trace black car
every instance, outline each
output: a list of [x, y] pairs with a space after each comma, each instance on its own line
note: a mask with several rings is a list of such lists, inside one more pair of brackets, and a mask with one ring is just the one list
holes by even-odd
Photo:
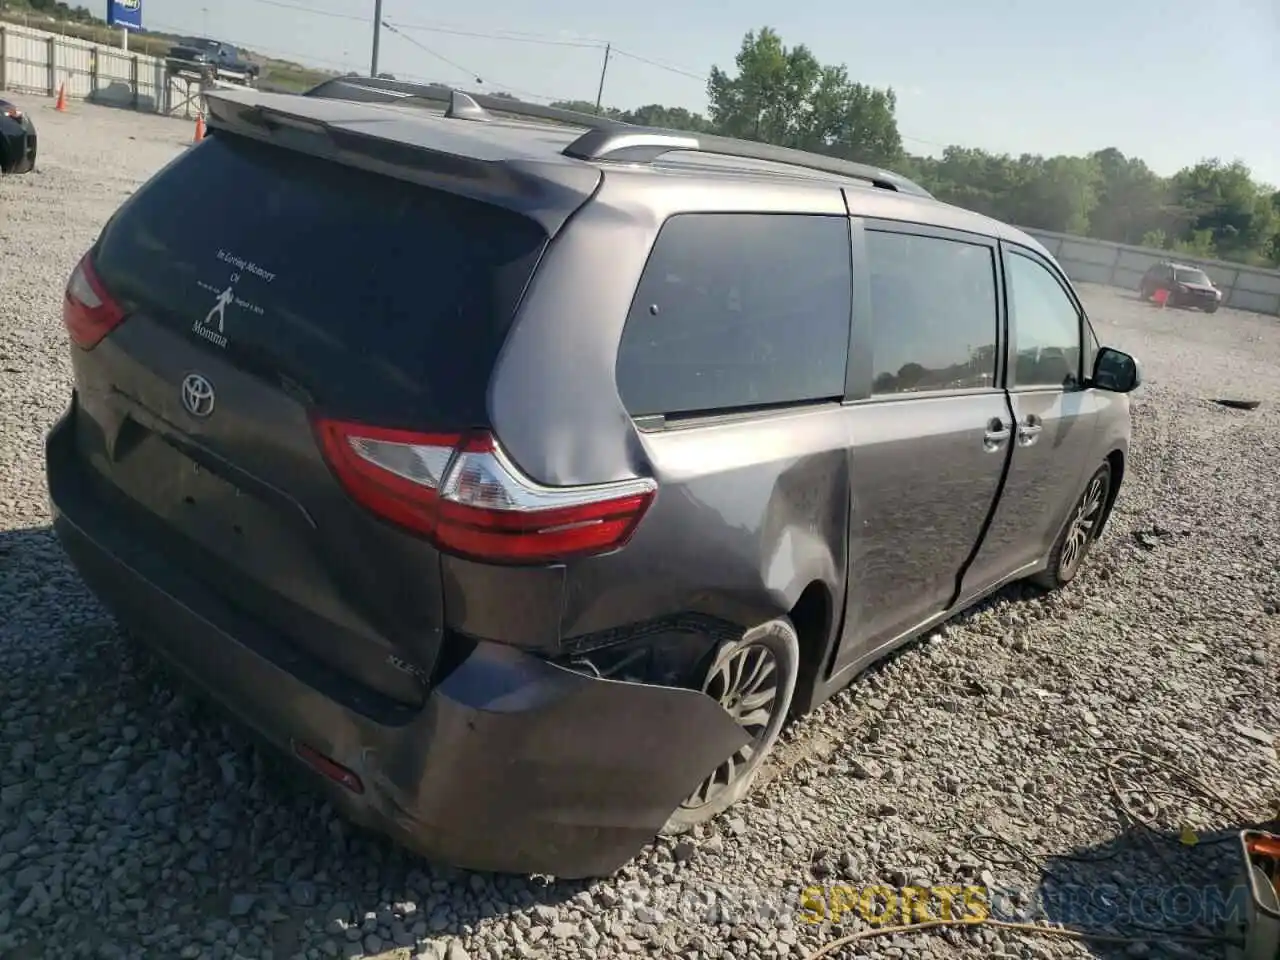
[[1168, 305], [1174, 307], [1196, 307], [1211, 313], [1216, 312], [1224, 296], [1201, 268], [1163, 260], [1149, 268], [1140, 282], [1139, 293], [1142, 300], [1150, 300], [1158, 289], [1168, 290]]
[[37, 136], [35, 126], [29, 115], [16, 105], [0, 98], [0, 173], [27, 173], [34, 169], [37, 151]]

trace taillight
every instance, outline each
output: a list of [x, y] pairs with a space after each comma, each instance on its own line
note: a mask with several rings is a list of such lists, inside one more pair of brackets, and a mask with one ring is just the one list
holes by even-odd
[[521, 474], [492, 436], [423, 434], [320, 419], [317, 428], [326, 458], [349, 495], [376, 514], [428, 538], [446, 552], [482, 560], [512, 563], [548, 562], [618, 549], [630, 539], [656, 494], [656, 483], [643, 478], [598, 485], [558, 488], [539, 485]]
[[465, 441], [442, 484], [435, 538], [443, 549], [472, 556], [520, 561], [540, 561], [615, 549], [628, 541], [652, 501], [657, 486], [649, 479], [636, 479], [595, 486], [550, 488], [532, 483], [519, 472], [492, 437], [483, 435]]
[[355, 500], [384, 518], [422, 534], [431, 535], [435, 528], [437, 491], [460, 438], [456, 435], [429, 435], [321, 419], [317, 426], [325, 456], [340, 481]]
[[108, 293], [94, 271], [90, 256], [87, 252], [72, 273], [65, 291], [63, 309], [63, 320], [72, 341], [78, 346], [86, 350], [91, 349], [124, 320], [125, 311]]

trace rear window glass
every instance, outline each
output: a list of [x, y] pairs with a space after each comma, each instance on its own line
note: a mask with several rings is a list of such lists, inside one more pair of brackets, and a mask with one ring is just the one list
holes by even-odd
[[842, 217], [752, 214], [684, 214], [672, 218], [663, 226], [641, 279], [624, 330], [617, 363], [617, 384], [623, 402], [632, 416], [692, 414], [838, 398], [843, 396], [851, 311], [851, 253], [848, 221]]
[[464, 426], [483, 422], [488, 379], [522, 293], [548, 239], [538, 223], [483, 203], [220, 133], [176, 161], [128, 202], [105, 229], [94, 263], [106, 285], [129, 306], [169, 324], [208, 349], [269, 378], [283, 376], [310, 393], [318, 406], [335, 415], [409, 425]]

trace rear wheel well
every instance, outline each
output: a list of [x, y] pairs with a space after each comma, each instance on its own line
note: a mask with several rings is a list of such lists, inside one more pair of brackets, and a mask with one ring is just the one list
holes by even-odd
[[789, 617], [796, 631], [799, 641], [800, 657], [799, 672], [790, 712], [793, 717], [805, 712], [819, 681], [823, 655], [831, 625], [833, 604], [830, 592], [822, 582], [814, 581], [805, 588], [789, 613]]
[[1118, 450], [1114, 450], [1105, 457], [1111, 471], [1111, 483], [1104, 515], [1098, 533], [1099, 537], [1105, 530], [1118, 495], [1125, 471], [1125, 462], [1123, 453]]

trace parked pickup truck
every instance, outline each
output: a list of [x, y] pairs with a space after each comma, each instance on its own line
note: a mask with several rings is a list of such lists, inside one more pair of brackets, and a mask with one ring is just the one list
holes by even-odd
[[235, 45], [214, 40], [202, 39], [184, 39], [181, 43], [170, 48], [167, 57], [169, 72], [201, 71], [211, 66], [219, 77], [224, 74], [242, 75], [249, 79], [256, 78], [260, 71], [260, 65], [242, 59]]

